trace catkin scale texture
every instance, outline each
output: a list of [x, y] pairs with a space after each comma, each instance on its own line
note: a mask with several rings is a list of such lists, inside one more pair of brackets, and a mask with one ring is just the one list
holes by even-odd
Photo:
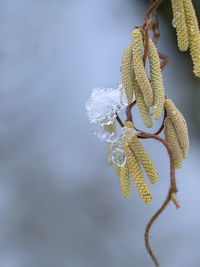
[[121, 166], [120, 175], [120, 186], [123, 196], [126, 198], [130, 197], [131, 193], [131, 188], [130, 177], [129, 170], [127, 162], [122, 168]]
[[176, 27], [177, 38], [178, 42], [178, 46], [181, 52], [182, 51], [187, 51], [189, 43], [188, 40], [188, 31], [186, 23], [185, 14], [184, 9], [183, 0], [171, 0], [172, 4], [173, 16], [175, 21]]
[[133, 181], [138, 192], [139, 193], [141, 198], [145, 204], [147, 204], [151, 202], [153, 198], [150, 190], [149, 187], [144, 179], [143, 173], [138, 160], [137, 159], [134, 153], [128, 145], [126, 145], [127, 141], [126, 142], [126, 138], [124, 138], [124, 148], [126, 155], [127, 159], [127, 163], [132, 176]]
[[174, 103], [170, 99], [166, 99], [164, 104], [167, 112], [175, 128], [178, 138], [182, 152], [183, 158], [186, 158], [188, 154], [189, 145], [189, 141], [187, 125], [180, 111], [175, 107]]
[[182, 0], [183, 2], [185, 13], [186, 22], [188, 31], [189, 41], [190, 51], [194, 67], [194, 74], [198, 77], [200, 77], [200, 33], [197, 19], [193, 5], [191, 0]]
[[133, 49], [133, 65], [135, 73], [136, 79], [141, 90], [146, 104], [149, 108], [150, 107], [153, 105], [153, 91], [150, 83], [145, 70], [143, 63], [143, 37], [141, 32], [139, 29], [135, 29], [132, 33]]
[[[150, 190], [144, 178], [142, 170], [139, 162], [136, 156], [128, 144], [129, 137], [127, 132], [124, 132], [123, 135], [123, 144], [124, 150], [126, 154], [128, 167], [132, 176], [133, 181], [137, 190], [139, 193], [141, 198], [145, 204], [147, 204], [151, 202], [153, 198]], [[134, 128], [132, 122], [128, 121], [125, 123], [125, 127], [130, 128]]]
[[113, 165], [112, 163], [116, 176], [120, 176], [121, 168], [122, 167], [120, 167], [113, 163]]
[[182, 160], [183, 158], [181, 149], [180, 145], [176, 132], [175, 128], [170, 118], [170, 117], [167, 116], [165, 119], [164, 125], [164, 129], [165, 137], [166, 141], [168, 141], [172, 150], [174, 154], [175, 166], [175, 168], [181, 168], [182, 164]]
[[153, 125], [151, 117], [149, 108], [146, 104], [144, 100], [144, 98], [140, 88], [135, 77], [135, 73], [133, 76], [134, 91], [135, 95], [135, 96], [137, 103], [138, 108], [140, 113], [140, 115], [146, 127], [151, 128]]
[[128, 45], [126, 48], [124, 53], [122, 57], [122, 64], [120, 69], [121, 71], [122, 83], [124, 88], [128, 103], [129, 104], [132, 102], [133, 98], [133, 70], [132, 61], [133, 55], [132, 51], [133, 49], [132, 45]]
[[154, 100], [153, 113], [153, 117], [156, 121], [157, 120], [161, 117], [165, 99], [165, 93], [164, 88], [161, 71], [160, 65], [160, 61], [157, 49], [156, 48], [156, 47], [151, 39], [149, 39], [149, 53], [148, 53], [150, 68], [151, 81], [153, 89]]
[[142, 165], [145, 170], [146, 173], [149, 178], [151, 183], [154, 184], [158, 182], [158, 174], [156, 169], [152, 161], [145, 150], [143, 146], [138, 139], [137, 136], [132, 136], [130, 144], [129, 144], [131, 149], [134, 153], [139, 161]]

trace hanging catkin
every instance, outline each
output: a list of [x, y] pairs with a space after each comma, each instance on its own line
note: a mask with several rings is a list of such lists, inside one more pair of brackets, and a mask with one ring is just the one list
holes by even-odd
[[141, 32], [139, 29], [135, 29], [132, 33], [133, 49], [133, 65], [135, 73], [136, 79], [141, 90], [144, 98], [144, 100], [147, 106], [150, 107], [153, 105], [153, 93], [152, 88], [143, 65], [143, 37]]
[[[141, 198], [145, 204], [149, 203], [151, 202], [153, 198], [150, 190], [149, 187], [144, 179], [143, 173], [141, 167], [137, 158], [134, 152], [133, 152], [128, 144], [130, 137], [127, 135], [129, 135], [128, 131], [123, 133], [123, 144], [124, 150], [126, 154], [127, 159], [127, 163], [133, 179], [135, 186], [139, 193]], [[126, 121], [125, 127], [129, 128], [133, 128], [133, 124], [129, 121], [127, 123]]]
[[122, 168], [121, 166], [120, 175], [120, 186], [123, 196], [126, 198], [130, 197], [131, 193], [131, 186], [130, 179], [129, 168], [127, 163], [125, 163], [125, 164]]
[[138, 139], [137, 136], [132, 136], [130, 144], [131, 151], [132, 150], [143, 167], [146, 173], [149, 178], [151, 183], [154, 184], [158, 182], [158, 174], [156, 169], [152, 161], [148, 155], [144, 148]]
[[176, 27], [177, 38], [178, 44], [180, 51], [187, 51], [189, 43], [188, 42], [188, 32], [186, 22], [184, 9], [183, 0], [171, 0], [172, 2], [172, 4], [173, 16]]
[[134, 90], [135, 96], [137, 103], [141, 118], [144, 123], [146, 127], [151, 128], [153, 124], [152, 121], [149, 108], [146, 104], [144, 100], [143, 95], [138, 84], [134, 74], [133, 78]]
[[181, 149], [180, 145], [176, 132], [175, 128], [169, 116], [168, 115], [165, 119], [164, 126], [164, 132], [166, 141], [168, 141], [172, 150], [174, 154], [175, 166], [175, 168], [181, 168], [182, 166], [182, 160], [183, 158]]
[[158, 52], [156, 47], [151, 39], [149, 39], [149, 55], [148, 53], [149, 59], [150, 69], [151, 81], [153, 89], [154, 102], [153, 107], [153, 118], [156, 120], [158, 120], [161, 116], [164, 104], [165, 98], [165, 93], [164, 88], [161, 71], [160, 65], [160, 61]]
[[189, 141], [187, 125], [181, 112], [177, 109], [172, 101], [173, 100], [167, 99], [165, 101], [165, 107], [168, 114], [175, 128], [180, 144], [180, 145], [182, 152], [183, 158], [186, 158], [188, 154], [189, 145]]
[[184, 7], [185, 13], [186, 22], [188, 31], [189, 41], [190, 51], [193, 63], [194, 69], [194, 74], [198, 77], [200, 77], [200, 33], [197, 19], [193, 5], [191, 0], [183, 0]]
[[131, 44], [127, 46], [122, 57], [121, 73], [122, 80], [122, 84], [124, 88], [128, 103], [129, 105], [133, 100], [133, 69], [132, 62], [133, 54], [132, 52], [133, 48], [132, 44]]

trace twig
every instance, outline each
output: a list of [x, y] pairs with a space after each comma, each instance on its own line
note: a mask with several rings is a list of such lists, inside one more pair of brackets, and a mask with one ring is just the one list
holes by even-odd
[[164, 67], [169, 63], [169, 57], [161, 53], [159, 53], [159, 56], [163, 61], [160, 66], [160, 67], [163, 72]]
[[133, 122], [131, 110], [134, 105], [136, 104], [136, 100], [132, 102], [132, 103], [127, 106], [126, 111], [126, 115], [127, 117], [126, 121], [129, 121]]
[[119, 116], [118, 115], [117, 113], [116, 115], [116, 119], [121, 127], [124, 127], [124, 125]]
[[148, 17], [145, 23], [144, 36], [144, 52], [143, 61], [145, 67], [147, 56], [148, 56], [149, 46], [149, 31], [151, 27], [151, 21]]
[[150, 14], [156, 9], [157, 9], [160, 4], [161, 4], [162, 0], [156, 0], [152, 5], [147, 11], [147, 13], [146, 11], [144, 18], [146, 22], [147, 18], [149, 18]]
[[172, 199], [175, 193], [175, 197], [177, 192], [175, 174], [174, 155], [172, 150], [171, 149], [169, 144], [166, 140], [161, 137], [157, 135], [147, 133], [143, 132], [141, 132], [137, 135], [139, 139], [140, 138], [144, 139], [153, 138], [159, 141], [166, 147], [170, 160], [170, 188], [166, 199], [160, 208], [149, 221], [146, 227], [144, 237], [145, 235], [145, 245], [147, 249], [147, 250], [151, 257], [155, 265], [155, 266], [159, 266], [159, 264], [156, 258], [151, 249], [149, 242], [149, 235], [150, 229], [153, 223], [164, 210], [170, 201]]

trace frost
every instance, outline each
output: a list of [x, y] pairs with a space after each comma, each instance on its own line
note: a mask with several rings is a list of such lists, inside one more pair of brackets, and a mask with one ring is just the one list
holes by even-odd
[[120, 83], [118, 89], [108, 88], [99, 88], [93, 89], [92, 93], [87, 103], [86, 104], [86, 109], [90, 122], [94, 123], [98, 123], [98, 121], [101, 125], [114, 123], [113, 122], [116, 117], [116, 113], [119, 113], [126, 105], [127, 107], [127, 102], [124, 98], [122, 92], [119, 90], [122, 88]]
[[105, 142], [111, 143], [116, 142], [116, 141], [119, 137], [114, 133], [110, 133], [104, 130], [102, 126], [101, 128], [93, 133], [99, 138], [101, 142], [103, 141], [107, 141]]

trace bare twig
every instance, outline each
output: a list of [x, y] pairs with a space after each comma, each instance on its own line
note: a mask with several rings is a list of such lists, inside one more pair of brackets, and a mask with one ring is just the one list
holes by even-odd
[[147, 13], [146, 11], [144, 18], [146, 22], [147, 18], [149, 18], [150, 14], [156, 9], [157, 9], [160, 4], [161, 4], [162, 0], [156, 0], [152, 5], [147, 11]]
[[155, 266], [159, 266], [159, 264], [154, 254], [151, 249], [149, 241], [149, 235], [150, 229], [153, 223], [164, 210], [169, 203], [172, 198], [173, 200], [173, 195], [177, 193], [177, 190], [175, 176], [174, 156], [172, 149], [171, 151], [171, 149], [169, 144], [166, 140], [161, 137], [157, 135], [147, 133], [143, 132], [141, 132], [137, 135], [139, 139], [140, 138], [144, 139], [153, 138], [159, 141], [166, 147], [170, 160], [170, 188], [166, 199], [160, 208], [154, 215], [150, 220], [147, 225], [145, 231], [144, 238], [145, 236], [145, 245], [149, 254], [151, 257], [155, 265]]
[[119, 116], [118, 115], [117, 113], [116, 115], [116, 119], [121, 127], [124, 127], [124, 125]]

